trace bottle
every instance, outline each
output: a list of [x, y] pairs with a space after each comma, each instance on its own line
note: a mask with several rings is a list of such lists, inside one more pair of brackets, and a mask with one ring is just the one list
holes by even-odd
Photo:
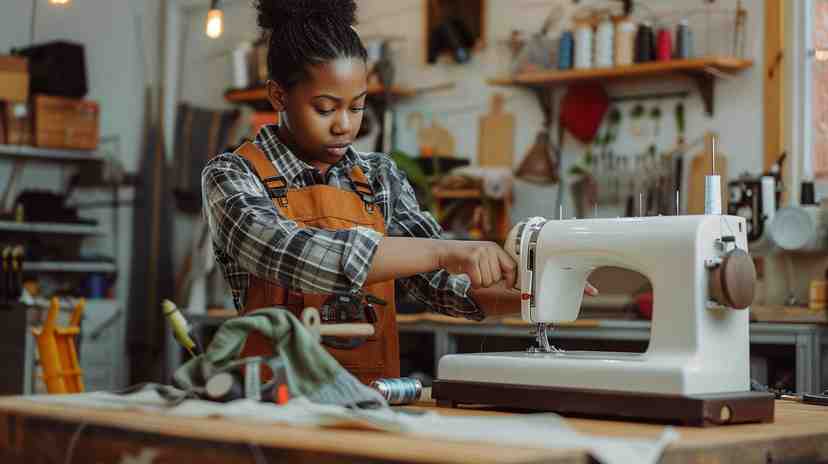
[[558, 64], [558, 70], [567, 70], [572, 68], [573, 64], [574, 42], [574, 37], [572, 31], [564, 31], [559, 41]]
[[634, 60], [636, 32], [635, 24], [627, 18], [625, 18], [618, 22], [616, 26], [614, 43], [615, 47], [615, 65], [618, 66], [632, 64]]
[[693, 43], [692, 33], [689, 27], [688, 19], [682, 19], [677, 26], [676, 31], [676, 37], [675, 58], [680, 59], [687, 59], [693, 56]]
[[660, 28], [657, 35], [657, 50], [656, 57], [658, 61], [668, 61], [672, 59], [672, 43], [671, 34], [669, 30], [665, 28]]
[[609, 67], [613, 66], [613, 25], [609, 17], [606, 16], [597, 27], [595, 43], [595, 67]]
[[591, 26], [586, 23], [577, 27], [575, 33], [575, 63], [574, 67], [578, 69], [588, 69], [593, 67], [593, 34]]
[[646, 21], [639, 26], [636, 36], [635, 45], [635, 63], [642, 63], [652, 61], [654, 57], [654, 45], [653, 32], [651, 26]]

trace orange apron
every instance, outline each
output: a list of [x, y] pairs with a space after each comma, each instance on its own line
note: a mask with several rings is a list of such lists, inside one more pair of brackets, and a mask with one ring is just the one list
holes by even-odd
[[[287, 183], [264, 153], [252, 143], [245, 143], [234, 152], [249, 161], [268, 190], [273, 202], [282, 216], [294, 221], [301, 227], [312, 227], [326, 229], [345, 229], [357, 226], [367, 227], [385, 235], [385, 224], [383, 214], [372, 202], [363, 199], [363, 195], [372, 196], [373, 192], [362, 170], [357, 166], [353, 167], [349, 175], [357, 192], [346, 191], [329, 185], [315, 185], [297, 189], [287, 189]], [[375, 307], [374, 335], [355, 348], [337, 348], [326, 346], [327, 350], [349, 371], [364, 383], [383, 377], [399, 377], [399, 347], [394, 300], [394, 280], [365, 286], [363, 292], [384, 300], [388, 305]], [[263, 307], [284, 306], [299, 318], [304, 307], [312, 306], [320, 309], [330, 295], [305, 294], [289, 291], [275, 283], [251, 275], [246, 295], [244, 315]], [[272, 356], [272, 343], [259, 333], [251, 333], [240, 356]], [[263, 377], [269, 377], [268, 372], [264, 372]]]

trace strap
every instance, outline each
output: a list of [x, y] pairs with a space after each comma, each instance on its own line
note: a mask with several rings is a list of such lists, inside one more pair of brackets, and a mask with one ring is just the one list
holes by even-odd
[[287, 192], [287, 183], [285, 178], [279, 175], [279, 172], [263, 151], [254, 144], [250, 142], [246, 142], [233, 152], [247, 160], [252, 164], [257, 175], [264, 185], [271, 199], [276, 199], [281, 207], [288, 207]]
[[350, 173], [350, 179], [354, 190], [360, 197], [365, 204], [366, 210], [370, 213], [374, 212], [375, 203], [374, 192], [363, 171], [358, 165], [354, 165]]

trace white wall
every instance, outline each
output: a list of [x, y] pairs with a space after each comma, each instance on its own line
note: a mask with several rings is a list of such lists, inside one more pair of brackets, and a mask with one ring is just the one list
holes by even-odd
[[[99, 101], [101, 107], [100, 132], [102, 137], [118, 136], [120, 140], [120, 160], [129, 172], [135, 172], [141, 155], [144, 102], [144, 90], [147, 78], [156, 82], [157, 64], [158, 10], [159, 0], [74, 0], [66, 7], [51, 6], [46, 0], [37, 0], [34, 43], [63, 39], [82, 43], [85, 47], [89, 93], [86, 98]], [[116, 290], [118, 299], [124, 303], [128, 295], [131, 243], [132, 209], [126, 206], [120, 209], [117, 217], [120, 232], [117, 245], [111, 237], [89, 240], [89, 250], [112, 254], [116, 245], [119, 278]], [[0, 53], [6, 53], [12, 48], [30, 45], [32, 1], [15, 0], [0, 2]], [[30, 162], [18, 189], [37, 186], [58, 190], [73, 171], [71, 166], [62, 167]], [[108, 232], [114, 216], [109, 209], [82, 211], [83, 216], [97, 217]], [[108, 199], [106, 192], [89, 192], [77, 196], [77, 200]], [[0, 179], [7, 179], [10, 162], [0, 160]], [[131, 189], [126, 189], [122, 196], [131, 198]]]
[[[455, 88], [403, 102], [398, 108], [399, 139], [400, 148], [410, 153], [416, 153], [415, 131], [405, 130], [407, 115], [415, 110], [436, 118], [455, 136], [458, 156], [476, 159], [478, 118], [487, 112], [491, 93], [502, 92], [507, 96], [506, 110], [516, 115], [515, 166], [521, 161], [541, 124], [541, 113], [533, 95], [524, 89], [492, 87], [486, 84], [486, 78], [504, 74], [508, 66], [508, 54], [503, 41], [515, 27], [531, 32], [538, 30], [555, 2], [531, 0], [487, 0], [487, 50], [468, 64], [425, 66], [423, 62], [424, 0], [358, 0], [361, 22], [358, 27], [362, 35], [391, 35], [404, 37], [405, 41], [395, 45], [398, 61], [397, 79], [403, 84], [419, 86], [452, 80], [457, 84]], [[700, 97], [690, 79], [666, 80], [659, 79], [630, 84], [611, 84], [609, 94], [626, 94], [658, 91], [693, 90], [686, 102], [686, 140], [692, 140], [710, 129], [719, 132], [721, 151], [728, 155], [731, 177], [743, 172], [758, 173], [762, 167], [762, 52], [763, 0], [742, 1], [748, 11], [748, 57], [754, 57], [755, 65], [732, 80], [717, 80], [714, 118], [705, 115]], [[206, 7], [192, 11], [186, 44], [183, 85], [180, 95], [183, 99], [213, 107], [225, 107], [221, 95], [231, 82], [229, 51], [236, 43], [256, 38], [255, 14], [247, 1], [230, 2], [225, 15], [227, 33], [219, 40], [208, 40], [203, 31]], [[665, 100], [661, 106], [663, 115], [659, 137], [631, 136], [629, 111], [635, 103], [622, 103], [620, 107], [625, 117], [620, 130], [620, 137], [614, 148], [619, 154], [639, 154], [654, 140], [660, 150], [667, 150], [675, 146], [676, 132], [673, 116], [674, 100]], [[717, 36], [704, 30], [705, 15], [691, 16], [691, 24], [695, 25], [696, 51], [703, 52], [709, 47], [715, 52], [729, 43], [729, 35]], [[532, 214], [558, 214], [554, 209], [542, 205], [554, 203], [554, 188], [539, 191], [545, 200], [517, 198], [517, 216]], [[673, 22], [681, 18], [675, 11], [702, 8], [702, 2], [664, 0], [645, 2], [656, 15], [669, 16], [666, 21]], [[586, 148], [568, 136], [564, 145], [564, 162], [567, 166], [583, 154]], [[734, 8], [736, 0], [725, 0], [716, 3], [723, 8]], [[714, 24], [723, 20], [712, 15]], [[644, 106], [649, 110], [653, 104], [647, 101]], [[362, 143], [367, 150], [371, 143]]]

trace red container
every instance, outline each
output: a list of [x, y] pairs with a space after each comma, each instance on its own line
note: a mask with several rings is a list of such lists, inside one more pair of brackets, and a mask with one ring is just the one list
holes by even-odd
[[672, 40], [670, 31], [662, 27], [658, 32], [657, 36], [656, 51], [657, 49], [656, 58], [659, 61], [669, 61], [672, 57]]

